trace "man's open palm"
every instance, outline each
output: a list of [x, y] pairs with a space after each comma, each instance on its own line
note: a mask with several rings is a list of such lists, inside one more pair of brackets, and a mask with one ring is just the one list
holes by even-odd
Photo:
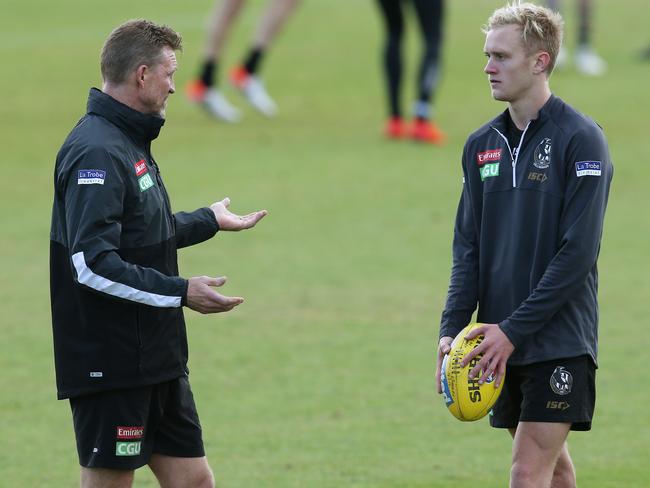
[[248, 229], [254, 227], [268, 212], [265, 210], [256, 211], [243, 216], [236, 215], [228, 209], [231, 200], [227, 197], [222, 200], [214, 203], [210, 207], [214, 214], [219, 226], [220, 230], [229, 231], [238, 231]]

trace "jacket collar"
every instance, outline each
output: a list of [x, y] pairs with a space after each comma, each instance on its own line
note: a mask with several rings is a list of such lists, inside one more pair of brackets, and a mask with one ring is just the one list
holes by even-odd
[[[552, 116], [554, 110], [563, 103], [561, 99], [552, 94], [539, 111], [537, 118], [532, 120], [530, 127], [533, 127], [543, 123]], [[509, 116], [507, 107], [501, 114], [491, 121], [489, 125], [497, 129], [502, 132], [506, 130], [507, 124], [507, 120]]]
[[165, 122], [164, 118], [155, 115], [145, 114], [135, 110], [120, 102], [96, 88], [91, 88], [89, 94], [86, 112], [99, 115], [111, 122], [137, 142], [149, 146], [152, 140], [158, 137], [160, 131]]

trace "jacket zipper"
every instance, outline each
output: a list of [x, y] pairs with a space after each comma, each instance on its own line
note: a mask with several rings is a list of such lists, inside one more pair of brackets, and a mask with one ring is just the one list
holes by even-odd
[[493, 126], [492, 127], [504, 140], [505, 142], [511, 157], [512, 171], [512, 187], [515, 188], [516, 186], [516, 167], [518, 159], [526, 132], [528, 130], [531, 121], [529, 121], [523, 131], [520, 139], [519, 144], [516, 149], [516, 153], [514, 155], [513, 153], [508, 140], [506, 136]]
[[167, 210], [167, 216], [170, 227], [172, 234], [174, 234], [174, 227], [172, 217], [171, 205], [167, 191], [163, 184], [161, 177], [161, 173], [159, 168], [157, 164], [151, 154], [149, 152], [149, 157], [153, 165], [156, 170], [156, 179], [161, 190], [162, 191]]

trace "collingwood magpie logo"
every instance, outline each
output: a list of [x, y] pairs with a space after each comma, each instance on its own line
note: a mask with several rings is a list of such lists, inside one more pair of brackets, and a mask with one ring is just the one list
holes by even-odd
[[562, 366], [557, 366], [554, 371], [550, 378], [550, 386], [553, 392], [559, 395], [566, 395], [570, 393], [572, 388], [573, 378], [570, 372], [569, 372]]
[[536, 168], [541, 169], [545, 169], [549, 167], [551, 162], [551, 138], [544, 138], [538, 145], [535, 150], [534, 155], [534, 159], [533, 164]]

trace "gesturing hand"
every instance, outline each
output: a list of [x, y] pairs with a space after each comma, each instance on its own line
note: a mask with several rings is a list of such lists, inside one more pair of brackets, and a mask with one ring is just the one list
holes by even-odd
[[228, 210], [230, 203], [230, 199], [227, 197], [222, 200], [214, 203], [210, 207], [214, 214], [220, 229], [226, 231], [238, 231], [254, 227], [268, 212], [264, 210], [253, 212], [243, 216], [236, 215]]
[[480, 327], [474, 329], [464, 337], [469, 340], [483, 334], [485, 339], [461, 360], [461, 367], [465, 366], [475, 357], [480, 354], [484, 354], [482, 357], [469, 373], [470, 378], [475, 378], [479, 376], [479, 384], [484, 383], [489, 376], [494, 373], [496, 377], [495, 383], [495, 387], [500, 386], [505, 374], [507, 361], [514, 350], [513, 345], [503, 331], [499, 328], [498, 324], [485, 324]]
[[210, 287], [221, 287], [226, 281], [226, 277], [213, 278], [206, 276], [188, 278], [187, 305], [188, 307], [203, 314], [226, 312], [232, 309], [243, 302], [243, 297], [227, 297], [216, 292]]

